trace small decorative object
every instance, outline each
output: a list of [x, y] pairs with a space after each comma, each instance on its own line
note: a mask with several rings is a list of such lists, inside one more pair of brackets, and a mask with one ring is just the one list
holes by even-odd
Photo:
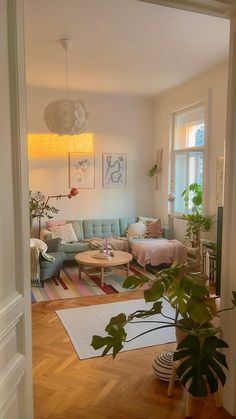
[[171, 191], [168, 195], [168, 201], [170, 202], [174, 202], [175, 198], [175, 194], [172, 192]]
[[49, 200], [53, 198], [57, 199], [57, 200], [62, 198], [65, 197], [70, 199], [75, 196], [79, 193], [78, 189], [73, 187], [68, 194], [53, 195], [49, 195], [46, 200], [44, 195], [40, 192], [39, 191], [35, 192], [29, 191], [29, 203], [30, 219], [38, 218], [38, 237], [40, 237], [41, 227], [41, 219], [45, 217], [49, 219], [53, 218], [53, 214], [57, 214], [59, 210], [53, 206], [48, 205]]
[[66, 94], [64, 99], [60, 100], [53, 101], [49, 103], [45, 110], [44, 117], [47, 126], [50, 131], [62, 135], [69, 134], [78, 134], [84, 130], [87, 125], [88, 121], [89, 115], [88, 111], [86, 107], [80, 100], [74, 99], [68, 99], [68, 87], [67, 64], [67, 53], [71, 46], [73, 40], [67, 39], [61, 39], [60, 42], [65, 51], [66, 55], [66, 72], [65, 76], [66, 80]]
[[69, 186], [75, 185], [80, 189], [91, 189], [95, 187], [95, 172], [94, 153], [69, 153]]
[[126, 154], [118, 153], [103, 153], [103, 188], [125, 188], [127, 181], [127, 161]]
[[[168, 351], [164, 351], [160, 353], [159, 353], [155, 359], [154, 360], [152, 365], [154, 372], [156, 375], [160, 380], [169, 382], [171, 376], [173, 364], [173, 353], [175, 352]], [[175, 379], [178, 380], [177, 376]]]

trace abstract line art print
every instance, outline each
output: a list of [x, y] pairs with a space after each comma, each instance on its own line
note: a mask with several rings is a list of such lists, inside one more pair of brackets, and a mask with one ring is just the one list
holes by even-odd
[[126, 154], [122, 153], [103, 153], [103, 188], [125, 188], [127, 180], [127, 158]]
[[76, 187], [80, 189], [89, 189], [95, 187], [95, 174], [94, 153], [69, 153], [69, 187]]

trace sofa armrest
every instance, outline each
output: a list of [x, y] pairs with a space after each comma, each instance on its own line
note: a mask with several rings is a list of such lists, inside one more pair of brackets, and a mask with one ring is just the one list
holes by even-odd
[[48, 247], [47, 252], [50, 253], [55, 253], [60, 251], [61, 239], [62, 238], [56, 238], [52, 239], [47, 239], [43, 241], [47, 244]]
[[54, 237], [53, 233], [48, 230], [45, 228], [46, 229], [42, 229], [40, 233], [40, 239], [44, 241], [46, 240], [53, 239]]
[[163, 236], [165, 239], [169, 239], [170, 241], [171, 237], [171, 230], [169, 226], [163, 225]]

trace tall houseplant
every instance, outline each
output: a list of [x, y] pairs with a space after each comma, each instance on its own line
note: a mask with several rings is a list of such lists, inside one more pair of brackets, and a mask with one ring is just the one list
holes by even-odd
[[209, 231], [214, 221], [214, 217], [208, 216], [202, 216], [202, 188], [200, 184], [196, 183], [192, 183], [183, 191], [181, 196], [184, 198], [185, 207], [191, 207], [192, 212], [187, 214], [183, 214], [183, 216], [187, 221], [186, 233], [186, 237], [190, 242], [192, 247], [196, 248], [200, 248], [200, 236], [202, 231]]
[[[215, 299], [209, 296], [209, 291], [205, 284], [205, 276], [200, 273], [192, 273], [187, 265], [178, 265], [174, 264], [169, 268], [158, 272], [152, 280], [143, 275], [138, 274], [130, 277], [125, 280], [123, 287], [133, 289], [148, 284], [148, 288], [144, 292], [145, 301], [154, 303], [150, 310], [139, 310], [128, 315], [122, 313], [112, 318], [106, 328], [107, 336], [103, 337], [97, 335], [93, 336], [92, 345], [95, 350], [105, 347], [102, 356], [105, 356], [111, 349], [114, 359], [128, 340], [125, 326], [129, 323], [146, 322], [153, 323], [153, 327], [130, 340], [132, 340], [151, 332], [158, 333], [159, 329], [174, 327], [184, 332], [185, 336], [183, 340], [178, 343], [173, 359], [180, 361], [177, 370], [177, 374], [180, 381], [193, 396], [206, 396], [208, 385], [212, 394], [218, 390], [218, 380], [224, 386], [226, 378], [224, 369], [227, 368], [226, 357], [220, 350], [228, 347], [227, 343], [218, 337], [219, 328], [211, 322], [222, 310], [217, 311]], [[175, 315], [171, 317], [166, 315], [163, 311], [162, 302], [164, 298], [174, 310]], [[162, 321], [153, 321], [152, 316], [156, 314], [162, 314]], [[232, 306], [226, 310], [236, 307], [236, 292], [233, 292]], [[146, 320], [149, 316], [152, 320]]]

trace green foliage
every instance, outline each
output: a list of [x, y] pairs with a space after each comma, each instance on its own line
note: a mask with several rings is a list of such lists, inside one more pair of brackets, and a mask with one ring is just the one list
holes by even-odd
[[[144, 297], [147, 302], [154, 302], [149, 310], [139, 310], [126, 316], [124, 312], [112, 318], [106, 327], [107, 337], [94, 336], [91, 344], [96, 350], [104, 347], [103, 356], [111, 350], [114, 359], [126, 343], [142, 335], [152, 332], [158, 333], [160, 329], [168, 327], [176, 327], [183, 331], [187, 336], [178, 346], [173, 358], [180, 361], [177, 371], [180, 381], [184, 386], [191, 380], [189, 391], [194, 395], [201, 396], [206, 394], [206, 382], [213, 393], [217, 388], [217, 377], [224, 386], [225, 380], [225, 375], [222, 367], [227, 368], [225, 356], [216, 350], [220, 348], [227, 348], [227, 344], [215, 336], [220, 330], [211, 323], [217, 313], [215, 298], [209, 296], [209, 291], [205, 284], [205, 274], [191, 272], [187, 265], [178, 265], [174, 263], [170, 268], [159, 271], [152, 280], [143, 275], [137, 274], [125, 279], [125, 287], [131, 289], [147, 284], [149, 288], [144, 290]], [[161, 314], [160, 320], [150, 320], [155, 326], [128, 341], [125, 329], [126, 323], [146, 322], [148, 317], [152, 317], [156, 314]], [[165, 315], [162, 303], [164, 298], [174, 310], [173, 318]], [[236, 291], [233, 291], [233, 306], [219, 311], [230, 310], [236, 306]]]
[[190, 241], [192, 243], [192, 247], [196, 247], [199, 246], [200, 239], [200, 235], [201, 231], [209, 231], [211, 227], [214, 222], [214, 217], [207, 216], [203, 216], [200, 212], [194, 212], [196, 213], [188, 214], [183, 214], [183, 219], [184, 217], [187, 221], [186, 233], [185, 235]]
[[185, 207], [188, 207], [189, 203], [189, 201], [191, 201], [195, 208], [195, 210], [200, 211], [202, 207], [202, 189], [201, 185], [196, 183], [192, 183], [183, 191], [181, 195], [184, 199]]
[[140, 287], [149, 281], [149, 280], [146, 276], [139, 274], [138, 275], [128, 276], [130, 277], [126, 278], [123, 284], [123, 288], [126, 288], [135, 289]]
[[177, 368], [177, 374], [183, 386], [189, 385], [188, 391], [194, 396], [206, 396], [208, 392], [207, 389], [208, 384], [211, 392], [214, 393], [218, 390], [218, 378], [224, 387], [226, 377], [222, 366], [228, 369], [225, 355], [216, 350], [229, 347], [226, 343], [215, 336], [211, 336], [207, 337], [201, 341], [195, 336], [188, 335], [179, 343], [173, 357], [174, 361], [182, 361]]
[[184, 199], [185, 207], [188, 207], [190, 201], [193, 205], [191, 214], [183, 214], [183, 216], [187, 221], [186, 233], [186, 237], [191, 241], [192, 247], [198, 247], [200, 242], [200, 237], [201, 231], [209, 231], [214, 223], [214, 217], [206, 216], [202, 216], [202, 189], [201, 185], [196, 183], [192, 183], [183, 191], [181, 195]]
[[115, 358], [117, 354], [123, 347], [123, 343], [125, 340], [127, 335], [124, 328], [127, 322], [126, 316], [123, 312], [115, 317], [111, 318], [109, 323], [104, 330], [108, 333], [108, 337], [101, 337], [97, 335], [94, 335], [91, 345], [96, 349], [99, 349], [105, 346], [102, 356], [106, 355], [110, 349], [113, 349], [113, 358]]
[[156, 164], [152, 166], [151, 169], [148, 170], [147, 175], [150, 177], [154, 177], [157, 172], [157, 164]]
[[38, 218], [47, 217], [48, 219], [53, 218], [53, 214], [58, 213], [56, 212], [60, 211], [53, 206], [49, 206], [45, 197], [42, 193], [38, 191], [36, 192], [29, 191], [29, 208], [30, 214], [32, 218]]

